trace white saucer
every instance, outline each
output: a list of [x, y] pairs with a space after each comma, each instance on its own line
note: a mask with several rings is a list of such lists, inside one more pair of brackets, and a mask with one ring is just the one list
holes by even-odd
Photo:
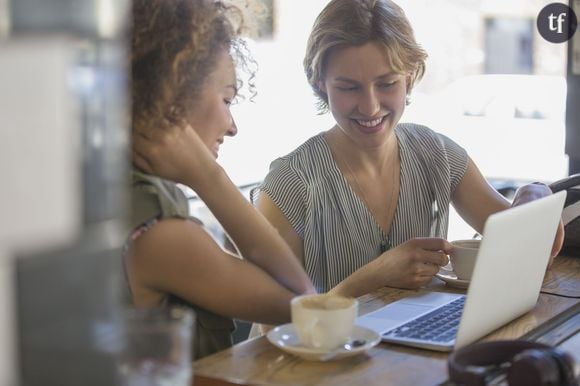
[[307, 360], [324, 361], [335, 360], [363, 353], [380, 342], [380, 336], [375, 332], [362, 326], [354, 326], [353, 334], [348, 341], [365, 340], [364, 344], [347, 350], [343, 347], [329, 351], [321, 349], [310, 348], [302, 346], [292, 324], [288, 323], [277, 327], [267, 333], [267, 338], [271, 343], [282, 350], [300, 357]]
[[463, 289], [468, 288], [470, 282], [467, 280], [458, 279], [455, 273], [451, 270], [446, 269], [442, 267], [439, 272], [435, 276], [443, 281], [448, 285], [452, 287]]

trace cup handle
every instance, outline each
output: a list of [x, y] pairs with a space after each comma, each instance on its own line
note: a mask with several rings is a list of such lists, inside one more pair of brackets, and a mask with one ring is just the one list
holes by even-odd
[[323, 346], [323, 339], [324, 329], [321, 325], [320, 321], [317, 319], [315, 319], [312, 324], [310, 329], [311, 333], [311, 341], [312, 345], [316, 348], [319, 348]]

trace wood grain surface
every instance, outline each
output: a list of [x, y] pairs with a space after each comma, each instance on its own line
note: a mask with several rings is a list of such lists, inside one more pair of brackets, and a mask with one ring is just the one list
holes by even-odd
[[[323, 386], [356, 385], [371, 386], [400, 385], [438, 385], [447, 379], [447, 354], [383, 343], [369, 350], [366, 354], [324, 363], [303, 360], [280, 350], [261, 337], [241, 343], [229, 349], [194, 362], [195, 386], [258, 385], [319, 385]], [[529, 312], [483, 338], [482, 340], [516, 339], [555, 317], [580, 302], [580, 259], [560, 257], [546, 276], [542, 292], [535, 308]], [[359, 298], [359, 314], [365, 314], [382, 306], [419, 291], [383, 288], [375, 292]], [[448, 287], [440, 280], [434, 278], [432, 282], [424, 291], [434, 290], [461, 293], [466, 291]]]

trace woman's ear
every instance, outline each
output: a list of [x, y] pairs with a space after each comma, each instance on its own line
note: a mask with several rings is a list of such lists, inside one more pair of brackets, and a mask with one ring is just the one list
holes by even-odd
[[405, 101], [405, 105], [408, 106], [411, 102], [410, 96], [411, 92], [411, 74], [407, 74], [405, 78], [406, 87], [405, 94], [406, 94]]
[[326, 94], [327, 94], [327, 90], [326, 86], [324, 82], [319, 80], [317, 83], [317, 86], [320, 91]]
[[410, 73], [405, 76], [406, 90], [407, 95], [409, 95], [411, 91], [411, 75]]

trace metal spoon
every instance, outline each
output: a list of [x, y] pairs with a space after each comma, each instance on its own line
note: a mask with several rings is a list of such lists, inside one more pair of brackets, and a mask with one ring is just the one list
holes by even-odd
[[340, 348], [342, 348], [349, 351], [354, 349], [358, 347], [364, 346], [367, 343], [365, 339], [356, 339], [352, 341], [346, 343]]
[[320, 361], [327, 361], [332, 359], [342, 352], [347, 351], [351, 351], [359, 347], [363, 346], [368, 342], [364, 339], [355, 339], [355, 340], [348, 342], [329, 353], [326, 354], [319, 358]]

